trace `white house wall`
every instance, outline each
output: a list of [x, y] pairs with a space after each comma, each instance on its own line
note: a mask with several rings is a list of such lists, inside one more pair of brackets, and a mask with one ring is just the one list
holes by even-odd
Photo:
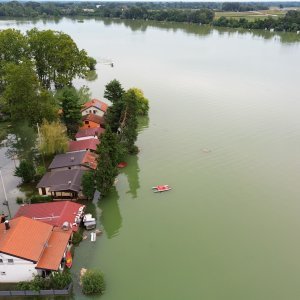
[[[28, 281], [33, 279], [33, 275], [37, 275], [38, 271], [35, 269], [36, 265], [35, 263], [19, 258], [11, 256], [6, 254], [0, 253], [0, 258], [3, 262], [0, 261], [0, 283], [10, 283], [22, 281]], [[8, 263], [8, 259], [12, 259], [14, 263]]]
[[105, 113], [101, 110], [95, 107], [92, 107], [88, 108], [84, 110], [82, 110], [82, 116], [90, 114], [94, 114], [102, 117], [104, 114]]

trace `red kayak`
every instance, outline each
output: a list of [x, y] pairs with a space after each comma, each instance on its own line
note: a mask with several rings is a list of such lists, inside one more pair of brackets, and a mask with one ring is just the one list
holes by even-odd
[[73, 267], [72, 266], [72, 256], [70, 251], [67, 251], [66, 256], [66, 266], [69, 268]]
[[123, 168], [127, 166], [127, 163], [125, 162], [121, 162], [116, 166], [119, 168]]

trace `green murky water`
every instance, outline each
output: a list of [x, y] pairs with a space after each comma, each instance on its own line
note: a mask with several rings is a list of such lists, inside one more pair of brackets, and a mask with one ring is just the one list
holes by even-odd
[[[34, 27], [61, 30], [70, 34], [78, 44], [99, 61], [97, 66], [98, 76], [95, 81], [77, 81], [76, 85], [86, 84], [91, 88], [94, 97], [102, 97], [105, 84], [115, 77], [127, 88], [135, 86], [143, 89], [150, 102], [151, 108], [148, 120], [142, 120], [137, 143], [141, 150], [138, 156], [127, 159], [129, 164], [120, 174], [116, 188], [108, 198], [91, 206], [105, 233], [93, 243], [86, 239], [76, 250], [73, 271], [76, 279], [81, 268], [100, 268], [105, 274], [107, 288], [102, 300], [152, 300], [161, 299], [180, 300], [184, 299], [227, 300], [298, 300], [300, 296], [300, 200], [299, 196], [300, 142], [300, 97], [299, 93], [300, 67], [300, 36], [293, 34], [276, 35], [264, 32], [243, 32], [220, 30], [197, 26], [154, 23], [86, 20], [82, 23], [66, 19], [52, 22], [28, 22], [0, 21], [0, 28], [14, 27], [24, 30]], [[170, 184], [174, 190], [163, 194], [152, 194], [151, 187], [157, 184]], [[85, 299], [75, 285], [74, 299]], [[113, 68], [108, 64], [114, 62]]]

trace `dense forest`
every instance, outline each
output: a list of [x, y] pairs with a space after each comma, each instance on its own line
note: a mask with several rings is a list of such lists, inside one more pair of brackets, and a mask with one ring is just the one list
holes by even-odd
[[[277, 31], [300, 31], [299, 11], [292, 10], [287, 12], [285, 16], [277, 18], [270, 17], [262, 20], [262, 18], [250, 21], [245, 18], [232, 18], [223, 16], [218, 19], [214, 18], [215, 11], [230, 11], [239, 12], [261, 10], [268, 9], [269, 6], [276, 3], [268, 2], [262, 4], [258, 2], [246, 2], [242, 3], [234, 2], [221, 3], [211, 2], [133, 2], [43, 2], [22, 2], [13, 1], [9, 2], [0, 2], [0, 17], [28, 17], [32, 18], [39, 17], [83, 17], [87, 16], [92, 17], [98, 17], [124, 19], [152, 20], [170, 22], [182, 22], [200, 24], [211, 24], [215, 26], [251, 29], [273, 29]], [[300, 6], [300, 2], [279, 2], [275, 4], [282, 8], [288, 6]]]

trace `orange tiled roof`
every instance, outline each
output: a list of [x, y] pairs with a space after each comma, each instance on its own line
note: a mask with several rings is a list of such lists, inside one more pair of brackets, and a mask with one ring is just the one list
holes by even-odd
[[92, 169], [96, 169], [97, 165], [97, 159], [98, 155], [94, 153], [87, 151], [85, 155], [83, 160], [82, 165], [85, 165]]
[[10, 229], [5, 230], [5, 223], [0, 224], [0, 252], [8, 254], [14, 256], [26, 259], [34, 262], [38, 261], [51, 234], [53, 226], [39, 221], [33, 220], [29, 218], [21, 216], [21, 217], [16, 218], [9, 221]]
[[63, 231], [58, 229], [58, 230], [53, 231], [42, 255], [40, 258], [36, 267], [37, 269], [41, 269], [52, 270], [57, 271], [59, 267], [67, 246], [71, 236], [72, 230], [67, 231]]
[[97, 99], [93, 99], [87, 102], [82, 106], [84, 106], [82, 110], [84, 110], [91, 107], [95, 107], [103, 111], [104, 112], [106, 112], [108, 107], [109, 106], [105, 103]]

